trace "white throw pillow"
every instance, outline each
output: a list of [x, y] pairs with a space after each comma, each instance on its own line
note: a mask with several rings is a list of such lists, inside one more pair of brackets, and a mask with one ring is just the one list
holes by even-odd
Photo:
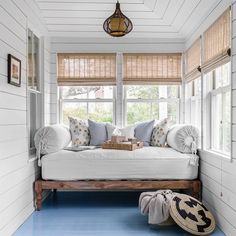
[[167, 135], [169, 128], [169, 122], [168, 118], [164, 118], [166, 119], [159, 121], [153, 129], [151, 140], [151, 146], [153, 146], [164, 147], [166, 144]]
[[89, 145], [90, 140], [90, 136], [89, 129], [85, 121], [81, 120], [76, 118], [68, 117], [69, 121], [69, 123], [72, 139], [72, 146], [76, 147], [80, 146], [84, 146]]
[[123, 128], [119, 128], [111, 124], [106, 124], [108, 139], [109, 140], [110, 140], [112, 135], [119, 133], [119, 135], [124, 136], [127, 138], [134, 138], [134, 132], [135, 126], [128, 126]]

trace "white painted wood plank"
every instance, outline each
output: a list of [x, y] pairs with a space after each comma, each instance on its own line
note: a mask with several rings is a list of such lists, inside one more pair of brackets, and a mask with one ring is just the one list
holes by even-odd
[[236, 90], [232, 90], [232, 106], [236, 106]]
[[0, 178], [0, 187], [1, 187], [0, 191], [0, 195], [4, 193], [12, 188], [17, 185], [29, 176], [33, 174], [38, 171], [37, 163], [35, 162], [30, 162], [25, 166], [23, 167]]
[[21, 139], [17, 139], [10, 141], [1, 142], [0, 145], [0, 160], [2, 160], [6, 158], [11, 158], [9, 157], [14, 156], [18, 154], [24, 153], [28, 151], [28, 140], [27, 138], [23, 138]]
[[0, 36], [1, 40], [10, 45], [14, 45], [14, 48], [19, 49], [26, 52], [26, 36], [25, 38], [21, 40], [13, 31], [9, 31], [11, 30], [5, 26], [1, 24], [0, 25]]
[[[90, 37], [90, 38], [94, 37], [99, 38], [99, 37], [104, 38], [108, 38], [112, 36], [107, 35], [109, 34], [104, 35], [104, 31], [100, 30], [95, 32], [87, 31], [74, 32], [70, 31], [65, 32], [55, 31], [50, 31], [49, 34], [50, 36], [61, 37], [65, 36], [65, 35], [69, 37], [81, 37], [85, 38]], [[177, 38], [182, 39], [182, 35], [178, 34], [180, 33], [164, 32], [157, 32], [153, 31], [155, 32], [147, 32], [145, 33], [147, 38]], [[130, 34], [128, 34], [127, 33], [126, 38], [143, 38], [143, 33], [142, 31], [138, 32], [139, 31], [134, 31]]]
[[222, 182], [223, 186], [224, 186], [234, 193], [236, 194], [236, 176], [234, 176], [225, 172], [223, 172], [222, 175]]
[[28, 131], [26, 125], [12, 125], [4, 126], [0, 125], [0, 142], [13, 140], [16, 139], [27, 138], [28, 136]]
[[[93, 25], [102, 26], [104, 22], [104, 18], [91, 18], [87, 17], [83, 18], [55, 18], [51, 17], [49, 18], [45, 18], [45, 20], [48, 26], [59, 25], [64, 25], [65, 27], [68, 25]], [[132, 19], [132, 21], [133, 25], [138, 26], [146, 26], [151, 25], [155, 26], [162, 25], [168, 25], [161, 19], [147, 19], [143, 18], [145, 19]]]
[[24, 27], [8, 13], [5, 9], [0, 6], [0, 20], [1, 24], [2, 24], [6, 26], [18, 36], [21, 40], [25, 42], [26, 38], [26, 28]]
[[[236, 203], [235, 198], [236, 200], [236, 194], [231, 191], [223, 186], [222, 186], [218, 183], [212, 179], [205, 175], [201, 173], [200, 177], [202, 181], [204, 187], [208, 189], [210, 191], [226, 204], [230, 206], [236, 211]], [[222, 196], [221, 194], [222, 192]]]
[[[104, 4], [98, 3], [90, 3], [90, 4], [74, 2], [73, 3], [69, 2], [55, 2], [57, 3], [51, 2], [39, 2], [39, 6], [42, 11], [46, 10], [59, 11], [57, 10], [70, 11], [79, 11], [102, 12], [106, 17], [106, 14], [111, 15], [112, 15], [115, 9], [115, 4], [111, 4], [103, 3]], [[152, 13], [152, 11], [143, 4], [128, 4], [124, 3], [120, 5], [122, 12], [141, 12]]]
[[1, 1], [0, 5], [8, 12], [8, 14], [12, 15], [12, 16], [17, 22], [21, 24], [21, 26], [26, 28], [27, 20], [26, 16], [24, 15], [20, 9], [21, 8], [19, 8], [11, 1]]
[[[43, 12], [43, 16], [46, 18], [48, 18], [52, 16], [54, 17], [69, 18], [73, 17], [78, 18], [82, 18], [86, 17], [93, 18], [101, 18], [105, 20], [105, 19], [111, 15], [112, 15], [113, 12], [109, 11], [80, 11], [76, 10], [74, 11], [70, 11], [56, 10], [58, 11], [50, 10], [44, 10]], [[144, 12], [126, 11], [124, 9], [123, 13], [129, 16], [130, 19], [143, 19], [141, 18], [148, 19], [159, 19], [159, 18], [156, 14], [149, 11], [149, 13], [148, 14], [144, 14]]]
[[16, 171], [16, 170], [21, 168], [27, 165], [29, 159], [28, 152], [26, 152], [19, 155], [13, 156], [13, 157], [2, 160], [1, 159], [0, 172], [0, 178], [5, 175], [9, 174], [11, 172]]
[[207, 201], [203, 200], [204, 206], [205, 204], [207, 208], [211, 210], [211, 211], [215, 217], [217, 224], [217, 226], [226, 234], [224, 235], [231, 236], [235, 236], [236, 234], [236, 228], [229, 223], [221, 214], [221, 213], [216, 211]]
[[32, 214], [35, 209], [34, 205], [34, 201], [33, 201], [27, 205], [21, 212], [14, 217], [12, 219], [9, 224], [7, 224], [1, 229], [0, 230], [0, 235], [8, 236], [12, 236], [13, 234], [17, 229], [19, 227], [22, 225], [22, 221], [23, 222]]
[[236, 73], [232, 73], [232, 89], [236, 89]]
[[30, 204], [33, 200], [34, 193], [32, 188], [29, 189], [29, 190], [22, 195], [17, 197], [19, 198], [6, 209], [4, 211], [0, 212], [0, 229], [1, 229], [11, 222], [11, 221], [16, 215], [20, 214], [21, 211]]
[[232, 122], [236, 124], [236, 108], [232, 108]]
[[[143, 2], [143, 0], [120, 0], [118, 1], [122, 4], [142, 4]], [[98, 3], [102, 1], [100, 0], [86, 0], [86, 3], [90, 4], [93, 3]], [[84, 3], [84, 0], [70, 0], [71, 3]], [[114, 5], [114, 1], [112, 0], [103, 0], [103, 3], [108, 3]], [[52, 3], [56, 1], [52, 0], [38, 0], [38, 2], [52, 2]], [[64, 0], [57, 0], [57, 2], [66, 3], [68, 3]]]
[[26, 124], [26, 112], [24, 111], [10, 110], [0, 109], [0, 125], [14, 125], [21, 124], [19, 125]]
[[83, 45], [77, 44], [65, 44], [61, 43], [63, 44], [53, 44], [52, 47], [52, 51], [55, 52], [79, 52], [83, 53], [90, 52], [98, 53], [101, 52], [105, 53], [112, 52], [124, 52], [137, 53], [142, 52], [151, 53], [160, 52], [158, 53], [165, 52], [182, 52], [183, 50], [183, 44], [160, 44], [145, 44], [147, 45], [141, 44], [115, 44], [117, 45], [109, 44], [100, 44], [99, 47], [95, 44], [81, 44]]
[[22, 84], [20, 88], [7, 83], [7, 77], [5, 76], [0, 75], [0, 91], [7, 93], [13, 94], [21, 96], [26, 97], [26, 84]]
[[232, 126], [232, 141], [236, 141], [236, 124], [235, 124], [233, 125]]
[[236, 177], [236, 170], [235, 172], [236, 168], [236, 160], [231, 160], [233, 161], [223, 161], [222, 164], [222, 169], [226, 172]]
[[22, 195], [30, 190], [34, 189], [34, 182], [36, 178], [39, 174], [35, 173], [17, 185], [13, 188], [1, 195], [0, 196], [1, 205], [0, 206], [0, 212], [2, 212], [5, 210], [18, 199], [18, 196], [22, 196]]
[[[103, 26], [101, 25], [67, 25], [61, 24], [63, 25], [48, 25], [48, 28], [49, 32], [92, 32], [94, 33], [99, 32], [103, 32], [104, 34]], [[136, 24], [134, 34], [135, 32], [152, 33], [160, 33], [158, 34], [165, 33], [174, 33], [178, 34], [178, 31], [170, 26], [161, 25], [156, 26], [150, 25], [137, 25]]]
[[207, 162], [209, 164], [214, 166], [219, 169], [220, 167], [221, 169], [221, 159], [216, 155], [214, 155], [214, 154], [207, 151], [201, 151], [200, 149], [199, 153], [200, 157], [200, 164], [201, 162], [202, 161]]
[[13, 109], [21, 110], [26, 111], [26, 98], [24, 97], [18, 96], [11, 94], [0, 92], [0, 98], [1, 96], [0, 103], [0, 108]]
[[203, 199], [209, 203], [217, 212], [220, 212], [223, 217], [233, 226], [235, 226], [236, 218], [236, 211], [235, 211], [218, 198], [211, 192], [206, 188], [203, 187]]
[[232, 158], [235, 159], [236, 159], [236, 142], [232, 142]]
[[221, 181], [221, 174], [219, 169], [213, 166], [208, 164], [208, 163], [202, 161], [201, 163], [200, 170], [203, 173], [208, 176], [212, 179], [213, 179], [217, 182], [220, 183]]

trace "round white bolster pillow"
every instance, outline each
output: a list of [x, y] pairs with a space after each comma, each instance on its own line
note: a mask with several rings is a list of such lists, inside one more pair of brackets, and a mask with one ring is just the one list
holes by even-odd
[[40, 155], [43, 155], [51, 153], [56, 152], [66, 147], [71, 141], [71, 136], [70, 132], [68, 128], [62, 125], [53, 125], [45, 127], [39, 129], [36, 133], [34, 138], [35, 146], [37, 150], [38, 159], [39, 157], [40, 159]]
[[179, 125], [175, 125], [170, 128], [167, 134], [167, 144], [174, 149], [180, 152], [185, 153], [192, 153], [196, 152], [199, 144], [199, 131], [195, 126], [182, 124], [177, 124]]

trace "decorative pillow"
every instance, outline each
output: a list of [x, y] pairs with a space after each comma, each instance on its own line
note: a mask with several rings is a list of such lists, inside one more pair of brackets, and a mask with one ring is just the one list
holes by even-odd
[[56, 152], [68, 146], [71, 140], [71, 135], [68, 128], [62, 125], [56, 124], [58, 125], [53, 125], [44, 127], [37, 130], [34, 137], [35, 146], [39, 155], [39, 157], [41, 153], [43, 155]]
[[88, 127], [85, 121], [77, 119], [77, 118], [68, 117], [69, 121], [69, 123], [72, 139], [72, 145], [73, 147], [84, 146], [89, 145], [90, 137], [90, 135]]
[[154, 128], [153, 129], [151, 140], [151, 146], [153, 146], [164, 147], [166, 143], [167, 134], [169, 129], [169, 123], [168, 118], [166, 118], [163, 120], [158, 122]]
[[215, 220], [212, 214], [203, 204], [203, 203], [192, 197], [188, 195], [184, 194], [175, 193], [170, 205], [170, 213], [173, 219], [180, 227], [193, 235], [211, 235], [213, 232], [216, 226]]
[[180, 152], [185, 153], [191, 153], [196, 152], [200, 141], [199, 135], [199, 131], [197, 127], [190, 125], [182, 124], [178, 124], [173, 126], [169, 129], [167, 136], [167, 144], [174, 149]]
[[155, 120], [151, 120], [153, 121], [143, 122], [138, 124], [135, 128], [135, 136], [136, 138], [144, 143], [144, 146], [150, 146], [150, 141]]
[[134, 138], [134, 128], [136, 127], [132, 126], [128, 126], [123, 128], [119, 128], [111, 124], [106, 124], [108, 139], [109, 140], [110, 140], [112, 135], [114, 134], [112, 133], [119, 133], [119, 135], [124, 136], [127, 138]]
[[90, 140], [90, 145], [93, 146], [98, 146], [102, 145], [106, 140], [107, 142], [107, 135], [106, 124], [104, 123], [100, 123], [93, 121], [89, 119], [88, 122], [91, 139]]

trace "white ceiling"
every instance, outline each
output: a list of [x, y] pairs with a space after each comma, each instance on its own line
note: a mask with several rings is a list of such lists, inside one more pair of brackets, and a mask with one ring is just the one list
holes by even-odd
[[[197, 26], [222, 0], [120, 0], [122, 12], [133, 21], [134, 28], [132, 32], [125, 37], [130, 38], [186, 38], [194, 31]], [[103, 31], [103, 21], [114, 12], [116, 0], [35, 0], [41, 10], [51, 36], [58, 37], [104, 38], [111, 37]]]

